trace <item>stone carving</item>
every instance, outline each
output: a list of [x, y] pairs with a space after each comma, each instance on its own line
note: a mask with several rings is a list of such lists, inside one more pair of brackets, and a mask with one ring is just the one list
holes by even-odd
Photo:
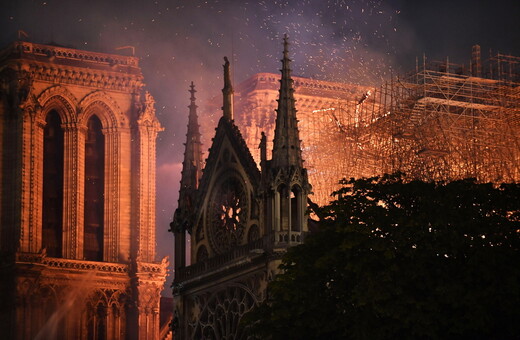
[[208, 208], [207, 223], [211, 244], [215, 253], [223, 253], [242, 243], [245, 231], [247, 225], [249, 205], [247, 192], [242, 180], [235, 176], [230, 176], [217, 184], [211, 197], [211, 201]]
[[[123, 113], [116, 101], [108, 94], [104, 91], [96, 90], [83, 97], [77, 105], [78, 121], [81, 125], [85, 125], [92, 112], [96, 112], [96, 113], [102, 122], [104, 129], [113, 129], [117, 130], [118, 127], [128, 127], [127, 120], [123, 114]], [[98, 110], [92, 111], [98, 106]]]
[[242, 316], [253, 308], [258, 303], [258, 299], [251, 289], [242, 284], [233, 284], [214, 292], [210, 294], [199, 294], [193, 301], [192, 314], [190, 325], [192, 332], [191, 339], [221, 339], [225, 337], [229, 339], [247, 339], [247, 335], [240, 323]]

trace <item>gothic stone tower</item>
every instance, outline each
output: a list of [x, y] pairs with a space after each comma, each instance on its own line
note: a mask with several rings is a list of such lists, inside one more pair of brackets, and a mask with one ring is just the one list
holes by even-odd
[[[190, 107], [190, 115], [179, 202], [172, 225], [176, 240], [174, 286], [175, 313], [174, 330], [176, 339], [248, 339], [247, 330], [240, 325], [241, 317], [265, 298], [267, 282], [276, 274], [281, 255], [288, 247], [301, 243], [307, 230], [306, 203], [310, 188], [301, 155], [291, 75], [287, 38], [284, 38], [282, 77], [279, 95], [273, 155], [272, 160], [267, 160], [265, 135], [261, 142], [262, 170], [258, 169], [248, 148], [233, 120], [233, 93], [228, 59], [224, 66], [223, 110], [200, 182], [196, 180], [201, 164], [196, 162], [195, 157], [200, 154], [199, 134], [191, 127], [194, 101]], [[187, 266], [184, 257], [185, 246], [179, 246], [185, 239], [185, 232], [190, 233], [192, 265]], [[190, 183], [190, 190], [186, 190], [182, 183]], [[184, 203], [187, 197], [192, 204], [188, 206]]]
[[0, 52], [0, 246], [1, 296], [0, 325], [4, 337], [13, 339], [157, 339], [159, 330], [159, 300], [166, 274], [166, 259], [156, 263], [155, 241], [155, 139], [161, 128], [155, 115], [153, 98], [142, 90], [144, 85], [137, 58], [83, 51], [67, 48], [23, 42], [16, 42]]

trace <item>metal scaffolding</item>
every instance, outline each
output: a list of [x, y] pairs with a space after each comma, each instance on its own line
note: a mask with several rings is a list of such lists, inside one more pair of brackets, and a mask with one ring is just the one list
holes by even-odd
[[[427, 180], [449, 180], [472, 177], [484, 182], [520, 181], [520, 93], [519, 72], [520, 58], [497, 54], [488, 63], [488, 68], [472, 67], [467, 70], [462, 66], [444, 62], [423, 63], [412, 75], [383, 85], [375, 96], [376, 105], [364, 105], [362, 109], [363, 124], [344, 134], [351, 154], [345, 161], [351, 164], [349, 172], [352, 178], [367, 175], [367, 165], [374, 164], [373, 174], [397, 171], [402, 171], [412, 178]], [[353, 135], [362, 142], [351, 143]], [[352, 159], [357, 160], [357, 164], [352, 164]], [[361, 147], [364, 152], [357, 152]]]

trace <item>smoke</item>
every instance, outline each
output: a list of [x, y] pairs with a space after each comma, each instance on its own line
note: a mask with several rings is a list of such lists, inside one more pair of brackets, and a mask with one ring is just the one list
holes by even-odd
[[50, 315], [48, 319], [36, 336], [34, 340], [43, 340], [58, 339], [58, 328], [64, 323], [65, 319], [72, 320], [80, 320], [82, 309], [82, 304], [90, 290], [88, 289], [95, 277], [95, 272], [90, 272], [85, 275], [73, 285], [69, 286], [72, 287], [66, 292], [64, 296], [57, 301], [59, 304], [54, 312]]
[[[464, 1], [456, 6], [447, 1], [429, 2], [366, 0], [265, 0], [249, 1], [227, 0], [158, 0], [154, 1], [124, 0], [107, 1], [103, 0], [35, 0], [31, 1], [4, 1], [0, 3], [0, 45], [4, 46], [16, 39], [18, 30], [27, 31], [30, 41], [44, 43], [53, 42], [81, 49], [112, 53], [120, 46], [134, 46], [149, 90], [156, 99], [157, 116], [166, 130], [158, 136], [158, 169], [166, 171], [162, 166], [182, 162], [189, 104], [189, 83], [195, 81], [200, 120], [216, 120], [221, 112], [202, 112], [203, 104], [220, 95], [222, 86], [222, 58], [227, 55], [232, 63], [235, 84], [258, 72], [278, 72], [282, 49], [281, 40], [284, 33], [289, 34], [293, 74], [318, 79], [376, 85], [389, 78], [390, 72], [399, 73], [395, 64], [404, 65], [405, 70], [413, 66], [416, 56], [436, 51], [443, 55], [452, 54], [446, 48], [457, 48], [469, 51], [475, 37], [468, 38], [475, 32], [464, 33], [464, 24], [469, 23], [470, 27], [485, 26], [491, 39], [507, 39], [513, 41], [514, 33], [518, 38], [516, 19], [504, 20], [503, 16], [518, 17], [518, 4], [496, 13], [497, 17], [486, 17], [486, 26], [470, 20], [482, 17], [486, 9], [478, 11], [474, 2]], [[158, 181], [157, 222], [158, 236], [167, 230], [177, 202], [175, 187], [165, 190], [162, 183]], [[172, 238], [158, 238], [158, 258], [171, 253]], [[478, 17], [467, 17], [455, 9], [468, 6], [466, 13], [477, 13]], [[204, 150], [209, 148], [211, 140], [203, 137]], [[503, 26], [510, 31], [493, 31]], [[500, 24], [490, 24], [493, 20], [500, 20]]]

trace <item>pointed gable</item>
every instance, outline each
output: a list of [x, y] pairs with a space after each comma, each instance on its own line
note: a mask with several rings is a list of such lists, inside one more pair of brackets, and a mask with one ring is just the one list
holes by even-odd
[[257, 198], [260, 187], [260, 172], [236, 125], [225, 117], [221, 117], [209, 153], [199, 186], [196, 204], [197, 210], [196, 215], [195, 230], [192, 236], [192, 258], [195, 262], [227, 252], [237, 246], [245, 244], [252, 238], [257, 239], [259, 220], [259, 202]]
[[[227, 164], [236, 162], [239, 167], [243, 168], [247, 178], [256, 189], [260, 183], [260, 172], [251, 154], [249, 149], [238, 128], [233, 122], [224, 117], [219, 120], [215, 136], [212, 140], [212, 143], [200, 183], [199, 188], [199, 194], [197, 202], [202, 203], [202, 198], [209, 188], [212, 178], [218, 171]], [[226, 154], [226, 151], [230, 151], [229, 158]]]

